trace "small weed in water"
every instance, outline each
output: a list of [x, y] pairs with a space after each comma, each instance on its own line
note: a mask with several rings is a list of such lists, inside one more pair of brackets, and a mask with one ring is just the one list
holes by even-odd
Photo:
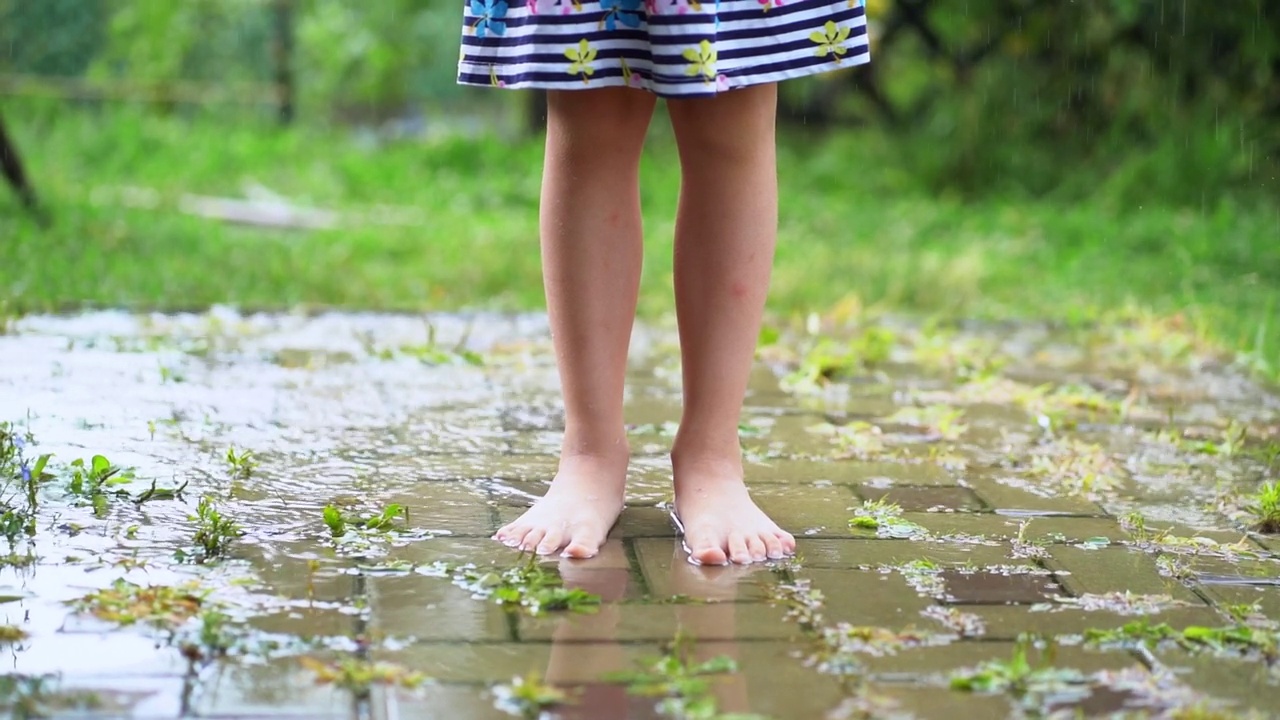
[[257, 467], [258, 463], [252, 451], [247, 449], [243, 450], [237, 453], [235, 447], [229, 447], [225, 459], [228, 465], [230, 474], [233, 479], [248, 479]]
[[879, 537], [903, 538], [919, 537], [927, 534], [925, 528], [901, 517], [902, 511], [899, 505], [884, 500], [864, 501], [862, 506], [854, 509], [855, 515], [849, 522], [851, 527], [857, 529], [874, 530]]
[[1204, 651], [1259, 657], [1271, 663], [1280, 657], [1280, 633], [1270, 628], [1253, 627], [1242, 624], [1219, 628], [1199, 626], [1190, 626], [1179, 631], [1164, 623], [1153, 625], [1142, 619], [1112, 630], [1090, 629], [1085, 631], [1084, 638], [1087, 643], [1097, 646], [1143, 646], [1152, 648], [1162, 642], [1172, 642], [1186, 650], [1194, 652]]
[[782, 383], [783, 388], [796, 393], [816, 392], [831, 383], [846, 381], [866, 372], [887, 361], [896, 340], [895, 334], [886, 328], [872, 326], [864, 329], [850, 341], [842, 343], [826, 338], [818, 341], [800, 361], [798, 368], [783, 378]]
[[1033, 665], [1029, 658], [1032, 643], [1025, 638], [1020, 640], [1010, 660], [994, 660], [983, 663], [974, 668], [960, 670], [952, 674], [950, 684], [951, 689], [982, 693], [1008, 693], [1019, 699], [1035, 702], [1034, 698], [1061, 691], [1070, 686], [1084, 684], [1087, 678], [1079, 670], [1068, 668], [1056, 668], [1052, 666], [1052, 646], [1046, 649], [1040, 662]]
[[218, 608], [207, 608], [199, 614], [200, 625], [198, 632], [180, 645], [183, 655], [193, 662], [209, 662], [226, 656], [238, 641], [238, 635], [231, 623], [231, 617]]
[[903, 407], [892, 415], [884, 419], [884, 423], [906, 425], [922, 429], [928, 433], [929, 439], [953, 441], [958, 440], [969, 428], [963, 422], [964, 410], [943, 405], [931, 405], [923, 407]]
[[397, 664], [384, 662], [373, 662], [352, 657], [345, 657], [335, 662], [328, 662], [309, 657], [303, 657], [298, 660], [305, 668], [315, 674], [318, 684], [332, 684], [349, 691], [359, 700], [369, 697], [373, 685], [393, 685], [408, 688], [416, 688], [426, 681], [425, 675], [410, 670]]
[[596, 612], [601, 601], [599, 596], [579, 588], [565, 588], [561, 579], [539, 563], [536, 555], [529, 555], [527, 559], [508, 569], [483, 571], [470, 564], [458, 566], [445, 563], [437, 563], [424, 569], [426, 574], [451, 577], [455, 584], [480, 597], [490, 598], [496, 603], [510, 609], [523, 611], [533, 615], [551, 611]]
[[1254, 528], [1259, 532], [1270, 534], [1280, 533], [1280, 482], [1271, 482], [1263, 485], [1252, 499], [1252, 503], [1245, 509], [1253, 516], [1255, 521]]
[[376, 513], [365, 517], [358, 517], [345, 513], [333, 504], [326, 505], [323, 511], [323, 520], [333, 538], [337, 539], [346, 536], [351, 530], [373, 532], [385, 532], [401, 529], [396, 524], [397, 519], [407, 519], [407, 511], [402, 505], [392, 503]]
[[726, 656], [719, 656], [700, 662], [693, 659], [693, 641], [686, 635], [679, 632], [660, 657], [643, 659], [637, 662], [640, 669], [607, 674], [604, 680], [626, 684], [629, 694], [660, 698], [656, 708], [660, 715], [687, 720], [722, 720], [753, 717], [744, 715], [729, 716], [719, 713], [712, 689], [712, 680], [717, 677], [738, 673], [737, 662]]
[[90, 613], [103, 620], [121, 625], [132, 625], [136, 623], [146, 623], [165, 630], [173, 630], [199, 613], [206, 600], [206, 594], [199, 591], [194, 583], [181, 586], [142, 586], [119, 578], [112, 586], [91, 593], [71, 602], [78, 610]]
[[114, 465], [104, 455], [95, 455], [87, 462], [80, 457], [70, 463], [71, 476], [66, 489], [71, 495], [91, 503], [96, 514], [100, 516], [105, 513], [109, 496], [127, 496], [127, 492], [120, 489], [111, 489], [115, 486], [127, 484], [134, 478], [131, 473], [121, 467]]
[[194, 549], [190, 552], [179, 549], [176, 554], [180, 561], [192, 560], [198, 563], [203, 563], [227, 555], [233, 542], [244, 534], [240, 525], [230, 518], [223, 515], [210, 496], [203, 496], [197, 506], [196, 514], [188, 516], [188, 520], [196, 522], [196, 529], [193, 536]]
[[571, 703], [571, 699], [565, 691], [544, 683], [538, 675], [532, 673], [526, 676], [513, 678], [510, 684], [496, 686], [491, 690], [494, 694], [496, 707], [506, 713], [529, 720], [538, 720], [546, 710]]
[[23, 629], [17, 626], [11, 625], [0, 625], [0, 643], [14, 643], [22, 641], [28, 637], [28, 633]]

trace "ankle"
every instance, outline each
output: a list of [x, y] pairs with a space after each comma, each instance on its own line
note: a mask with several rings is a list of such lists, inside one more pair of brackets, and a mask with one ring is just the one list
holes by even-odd
[[680, 485], [684, 479], [696, 477], [699, 484], [716, 479], [742, 482], [743, 471], [740, 447], [735, 442], [732, 447], [723, 446], [704, 447], [681, 445], [678, 440], [671, 453], [671, 458], [675, 484]]
[[685, 431], [691, 424], [682, 422], [672, 446], [671, 455], [673, 463], [679, 463], [684, 465], [719, 464], [726, 463], [740, 467], [742, 451], [736, 425], [728, 432], [713, 433]]
[[562, 440], [561, 455], [562, 459], [580, 458], [585, 460], [616, 461], [629, 459], [630, 455], [629, 441], [624, 427], [620, 423], [616, 429], [606, 430], [599, 428], [581, 428], [571, 427], [567, 428]]

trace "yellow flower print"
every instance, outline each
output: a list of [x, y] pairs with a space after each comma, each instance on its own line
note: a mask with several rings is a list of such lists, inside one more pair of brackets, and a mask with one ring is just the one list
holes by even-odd
[[834, 21], [827, 20], [822, 31], [814, 31], [809, 37], [811, 41], [819, 45], [815, 53], [819, 57], [824, 57], [830, 54], [836, 63], [840, 62], [843, 55], [847, 54], [847, 49], [844, 45], [852, 30], [848, 27], [838, 27]]
[[682, 56], [691, 62], [685, 71], [688, 76], [702, 76], [704, 82], [710, 82], [715, 79], [716, 75], [715, 65], [717, 57], [717, 51], [708, 40], [702, 40], [699, 46], [685, 49]]
[[578, 46], [566, 48], [564, 54], [571, 62], [567, 73], [582, 76], [584, 84], [589, 83], [589, 77], [594, 74], [594, 68], [591, 63], [596, 59], [598, 52], [596, 48], [591, 47], [590, 43], [585, 38], [580, 40]]

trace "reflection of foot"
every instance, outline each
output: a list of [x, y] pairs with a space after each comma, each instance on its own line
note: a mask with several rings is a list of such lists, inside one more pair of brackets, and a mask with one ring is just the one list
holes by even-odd
[[750, 497], [744, 484], [741, 463], [737, 458], [704, 460], [677, 459], [673, 457], [676, 517], [682, 528], [691, 560], [701, 564], [722, 565], [729, 562], [748, 563], [781, 558], [794, 552], [795, 541], [792, 535], [784, 531], [757, 507]]
[[518, 519], [499, 530], [493, 537], [509, 546], [544, 554], [551, 554], [563, 549], [566, 557], [587, 558], [596, 555], [621, 511], [624, 499], [627, 458], [625, 454], [620, 459], [589, 456], [562, 457], [559, 471], [546, 494]]

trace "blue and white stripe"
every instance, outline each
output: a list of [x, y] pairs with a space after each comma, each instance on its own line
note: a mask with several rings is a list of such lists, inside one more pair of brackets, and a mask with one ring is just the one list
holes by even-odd
[[522, 88], [567, 89], [628, 85], [669, 97], [704, 96], [744, 86], [772, 82], [859, 65], [870, 61], [863, 0], [686, 0], [465, 0], [465, 20], [458, 78], [461, 84]]

